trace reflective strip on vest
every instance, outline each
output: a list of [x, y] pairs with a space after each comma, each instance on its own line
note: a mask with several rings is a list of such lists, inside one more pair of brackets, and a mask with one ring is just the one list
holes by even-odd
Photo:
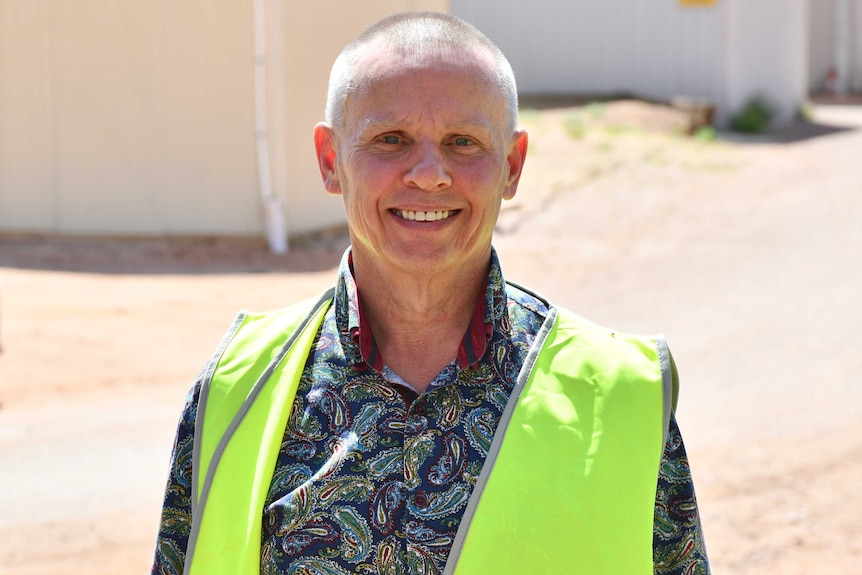
[[[653, 519], [658, 470], [673, 398], [669, 356], [664, 340], [623, 335], [595, 325], [575, 315], [551, 310], [525, 362], [460, 525], [445, 571], [447, 575], [538, 573], [651, 575]], [[194, 448], [193, 520], [184, 573], [195, 575], [259, 574], [262, 512], [300, 376], [332, 295], [331, 290], [313, 306], [302, 304], [269, 315], [240, 316], [218, 351], [209, 382], [205, 381], [198, 407]]]

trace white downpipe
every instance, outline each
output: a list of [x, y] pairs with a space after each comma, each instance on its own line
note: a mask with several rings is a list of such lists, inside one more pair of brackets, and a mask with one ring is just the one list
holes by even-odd
[[266, 0], [254, 0], [254, 10], [255, 106], [255, 118], [258, 176], [267, 241], [271, 252], [284, 255], [288, 250], [287, 232], [283, 207], [281, 199], [273, 190], [270, 156], [270, 144], [267, 115], [267, 60], [266, 37]]

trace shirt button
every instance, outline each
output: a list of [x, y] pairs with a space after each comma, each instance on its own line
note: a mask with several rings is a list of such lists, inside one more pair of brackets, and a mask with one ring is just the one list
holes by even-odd
[[425, 404], [421, 403], [417, 405], [416, 405], [414, 409], [414, 411], [417, 415], [422, 416], [426, 415], [426, 409]]
[[428, 500], [426, 495], [424, 491], [418, 490], [414, 496], [414, 503], [416, 507], [423, 508], [428, 505]]

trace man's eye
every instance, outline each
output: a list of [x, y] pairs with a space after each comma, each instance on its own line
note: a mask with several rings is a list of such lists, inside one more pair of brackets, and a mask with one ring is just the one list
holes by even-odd
[[386, 135], [381, 138], [381, 140], [384, 144], [391, 145], [398, 145], [401, 141], [401, 137], [394, 135]]
[[469, 146], [473, 144], [473, 142], [470, 138], [464, 137], [459, 137], [454, 139], [454, 144], [457, 146]]

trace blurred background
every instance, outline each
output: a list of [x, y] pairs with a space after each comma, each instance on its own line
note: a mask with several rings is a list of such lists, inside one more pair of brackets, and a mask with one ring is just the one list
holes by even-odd
[[801, 112], [811, 93], [845, 94], [862, 92], [862, 11], [857, 0], [611, 0], [605, 1], [379, 0], [359, 3], [216, 0], [212, 2], [149, 0], [1, 0], [0, 5], [0, 232], [133, 235], [266, 234], [273, 249], [284, 251], [287, 237], [342, 224], [341, 211], [318, 191], [318, 172], [306, 136], [321, 116], [329, 67], [342, 46], [367, 24], [388, 13], [406, 9], [446, 10], [471, 22], [491, 37], [511, 59], [522, 96], [635, 96], [715, 113], [705, 121], [721, 128], [743, 112], [767, 112], [773, 125], [787, 124]]
[[862, 358], [857, 341], [862, 311], [862, 0], [494, 0], [397, 0], [305, 2], [278, 0], [0, 0], [0, 573], [146, 573], [151, 556], [174, 427], [187, 389], [239, 308], [271, 309], [314, 295], [332, 283], [346, 240], [341, 202], [323, 193], [310, 133], [322, 118], [329, 67], [344, 44], [385, 14], [412, 9], [447, 10], [479, 27], [508, 54], [520, 88], [522, 127], [530, 132], [530, 152], [519, 194], [502, 211], [495, 242], [506, 276], [595, 321], [634, 332], [666, 332], [683, 379], [679, 420], [691, 459], [714, 574], [854, 572], [862, 560]]

